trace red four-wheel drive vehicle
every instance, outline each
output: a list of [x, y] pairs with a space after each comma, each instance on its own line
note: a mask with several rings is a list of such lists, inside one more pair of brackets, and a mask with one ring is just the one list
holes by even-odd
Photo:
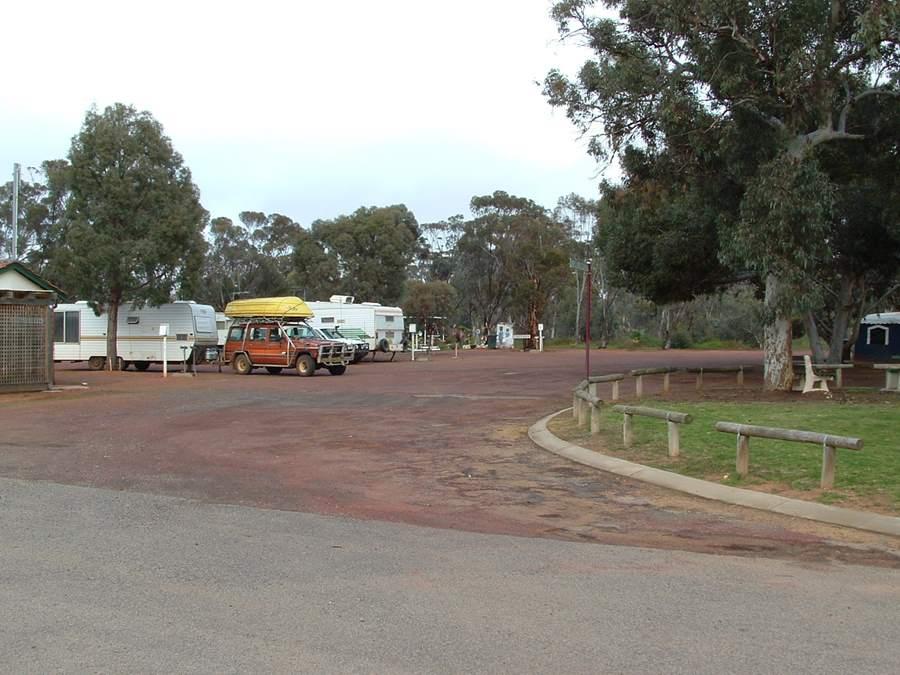
[[229, 330], [223, 353], [223, 362], [230, 363], [237, 374], [249, 374], [255, 367], [264, 367], [271, 374], [278, 374], [285, 368], [295, 368], [301, 376], [312, 376], [318, 368], [325, 368], [333, 375], [343, 375], [354, 356], [353, 347], [342, 343], [322, 340], [318, 338], [312, 328], [301, 320], [253, 319], [236, 319]]

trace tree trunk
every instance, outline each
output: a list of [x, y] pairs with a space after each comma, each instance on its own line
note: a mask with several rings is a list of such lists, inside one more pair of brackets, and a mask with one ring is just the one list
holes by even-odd
[[822, 344], [819, 335], [815, 317], [811, 310], [804, 313], [804, 324], [809, 341], [812, 354], [812, 358], [813, 362], [820, 363], [825, 362], [825, 355], [822, 349]]
[[121, 291], [117, 290], [112, 290], [110, 294], [107, 310], [108, 318], [107, 334], [106, 365], [108, 370], [118, 370], [119, 366], [117, 350], [117, 338], [118, 316], [119, 307], [121, 300]]
[[862, 285], [862, 280], [853, 279], [844, 274], [841, 278], [840, 288], [834, 316], [828, 359], [829, 363], [840, 363], [844, 356], [844, 341], [847, 336], [850, 322], [851, 313], [854, 307], [854, 291], [856, 287]]
[[784, 310], [782, 298], [783, 290], [781, 281], [774, 275], [770, 274], [766, 277], [765, 305], [770, 318], [765, 327], [764, 350], [764, 389], [769, 390], [791, 391], [793, 383], [792, 356], [792, 336], [790, 315]]

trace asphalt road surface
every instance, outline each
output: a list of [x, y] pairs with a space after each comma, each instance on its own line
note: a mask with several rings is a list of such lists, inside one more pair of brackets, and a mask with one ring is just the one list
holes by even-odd
[[900, 661], [900, 571], [868, 567], [721, 556], [463, 532], [244, 507], [205, 504], [181, 499], [2, 479], [0, 483], [0, 594], [0, 650], [3, 672], [374, 672], [385, 673], [422, 672], [891, 673]]

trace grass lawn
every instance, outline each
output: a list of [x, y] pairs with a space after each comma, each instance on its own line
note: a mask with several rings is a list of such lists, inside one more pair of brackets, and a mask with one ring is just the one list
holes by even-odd
[[[682, 474], [726, 484], [851, 507], [871, 509], [894, 515], [900, 514], [900, 401], [893, 399], [873, 403], [807, 402], [797, 403], [697, 402], [644, 400], [640, 405], [689, 413], [695, 418], [691, 424], [681, 425], [681, 457], [667, 458], [666, 424], [661, 420], [634, 416], [634, 445], [626, 450], [622, 444], [622, 415], [613, 412], [610, 406], [603, 409], [601, 434], [592, 438], [586, 429], [577, 428], [570, 414], [560, 415], [551, 424], [551, 430], [559, 436], [610, 455]], [[823, 448], [814, 444], [750, 438], [750, 474], [742, 479], [735, 476], [736, 435], [714, 431], [715, 421], [723, 421], [804, 430], [863, 438], [864, 446], [860, 452], [838, 448], [834, 488], [825, 492], [819, 488]]]

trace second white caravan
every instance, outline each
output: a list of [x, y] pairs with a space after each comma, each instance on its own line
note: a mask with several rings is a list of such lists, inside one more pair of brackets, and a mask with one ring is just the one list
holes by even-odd
[[328, 302], [318, 301], [306, 302], [315, 315], [309, 322], [316, 327], [323, 328], [356, 329], [366, 333], [370, 351], [402, 351], [405, 331], [403, 311], [400, 307], [385, 306], [378, 303], [354, 303], [353, 296], [332, 295]]
[[[215, 312], [211, 306], [188, 301], [178, 301], [154, 307], [147, 305], [137, 309], [126, 303], [119, 308], [117, 327], [117, 352], [124, 369], [132, 364], [139, 370], [146, 370], [151, 364], [163, 362], [163, 341], [160, 335], [160, 326], [168, 325], [165, 360], [176, 363], [188, 357], [201, 361], [216, 360], [218, 337]], [[91, 369], [100, 370], [106, 366], [106, 348], [108, 317], [106, 313], [97, 316], [85, 300], [74, 303], [57, 305], [54, 311], [55, 326], [54, 349], [54, 360], [58, 362], [73, 361], [87, 361]]]

